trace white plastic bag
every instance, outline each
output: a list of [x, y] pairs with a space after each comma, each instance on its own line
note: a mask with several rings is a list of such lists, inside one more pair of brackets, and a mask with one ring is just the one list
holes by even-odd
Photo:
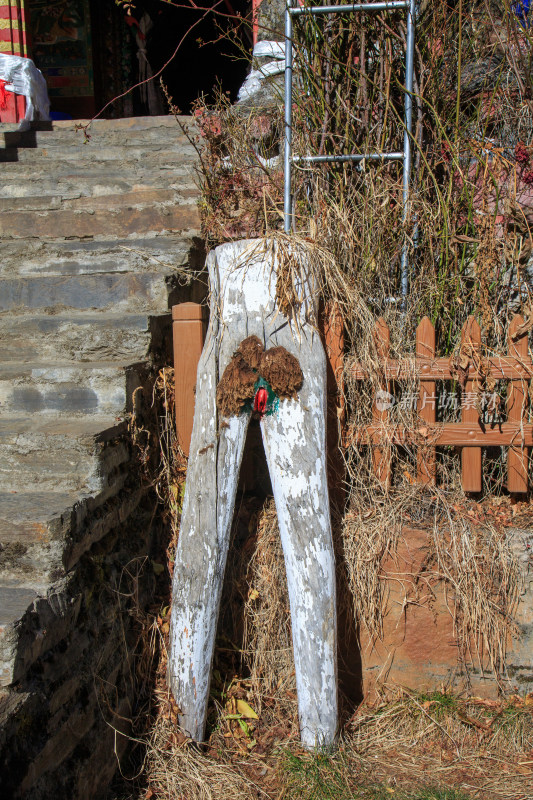
[[0, 79], [6, 81], [5, 90], [26, 96], [26, 114], [19, 126], [19, 130], [25, 130], [29, 129], [31, 121], [40, 120], [50, 120], [49, 109], [50, 105], [47, 90], [46, 82], [41, 72], [30, 59], [14, 55], [0, 54]]

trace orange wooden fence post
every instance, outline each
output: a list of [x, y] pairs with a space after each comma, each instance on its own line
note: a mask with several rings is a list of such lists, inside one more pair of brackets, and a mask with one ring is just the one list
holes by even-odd
[[320, 311], [320, 326], [327, 359], [327, 448], [328, 480], [331, 503], [342, 507], [345, 497], [345, 468], [340, 446], [343, 433], [344, 415], [344, 399], [343, 382], [344, 360], [344, 324], [342, 314], [338, 305], [332, 306], [328, 305]]
[[[390, 331], [384, 319], [381, 317], [376, 320], [374, 331], [374, 339], [378, 357], [383, 363], [385, 376], [386, 374], [387, 362], [390, 351]], [[385, 448], [373, 448], [373, 468], [378, 480], [387, 485], [389, 484], [391, 475], [391, 449], [390, 444]], [[378, 397], [374, 400], [373, 413], [374, 420], [377, 422], [385, 423], [389, 415], [389, 411], [385, 408], [379, 409], [377, 406]], [[390, 384], [386, 379], [380, 388], [385, 393], [380, 403], [383, 407], [387, 405], [387, 397], [390, 388]]]
[[[528, 448], [521, 446], [520, 433], [518, 433], [516, 443], [510, 446], [508, 451], [507, 480], [508, 491], [513, 494], [526, 493], [528, 489]], [[507, 406], [508, 421], [520, 424], [524, 418], [528, 394], [527, 384], [523, 379], [510, 380], [508, 387]], [[508, 354], [526, 363], [528, 356], [528, 335], [525, 333], [513, 340], [515, 333], [524, 322], [523, 316], [515, 315], [510, 324], [508, 334]]]
[[179, 443], [185, 455], [188, 456], [192, 431], [194, 412], [196, 379], [197, 369], [203, 346], [204, 338], [204, 327], [205, 311], [204, 307], [195, 303], [189, 302], [176, 305], [172, 307], [173, 331], [175, 392], [176, 428]]
[[[480, 447], [473, 447], [467, 446], [462, 448], [462, 486], [464, 491], [476, 493], [482, 490], [482, 452]], [[479, 423], [479, 413], [477, 407], [477, 398], [474, 398], [474, 379], [467, 377], [462, 397], [462, 422], [469, 423]], [[474, 317], [470, 316], [463, 327], [462, 336], [462, 341], [467, 344], [472, 354], [480, 350], [481, 340], [481, 332], [480, 327]], [[472, 358], [470, 360], [472, 366]]]
[[[418, 413], [423, 420], [432, 426], [436, 420], [436, 382], [432, 380], [426, 380], [422, 377], [420, 383], [418, 406]], [[427, 446], [417, 448], [417, 481], [424, 484], [435, 484], [436, 472], [436, 447]], [[427, 316], [422, 319], [417, 328], [416, 335], [416, 358], [435, 358], [435, 328]]]

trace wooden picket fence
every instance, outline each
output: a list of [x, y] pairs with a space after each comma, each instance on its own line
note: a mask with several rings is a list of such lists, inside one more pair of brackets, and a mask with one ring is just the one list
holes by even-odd
[[[382, 317], [375, 322], [374, 337], [379, 358], [383, 361], [383, 379], [381, 389], [390, 393], [394, 381], [415, 374], [420, 376], [417, 403], [417, 410], [422, 422], [417, 430], [408, 430], [391, 422], [389, 409], [379, 410], [374, 403], [373, 413], [374, 423], [363, 427], [350, 427], [345, 432], [345, 444], [358, 443], [373, 446], [373, 471], [382, 482], [387, 483], [391, 478], [391, 445], [408, 445], [417, 451], [417, 482], [434, 485], [436, 478], [436, 447], [450, 445], [461, 448], [462, 487], [466, 492], [479, 493], [482, 487], [482, 448], [490, 446], [508, 446], [507, 487], [512, 494], [526, 494], [530, 480], [528, 470], [529, 450], [533, 445], [533, 425], [528, 422], [529, 388], [533, 373], [533, 364], [528, 352], [528, 337], [523, 317], [516, 315], [511, 322], [508, 332], [508, 353], [482, 357], [480, 328], [474, 317], [469, 317], [463, 329], [461, 352], [465, 354], [464, 364], [457, 367], [450, 358], [436, 357], [434, 326], [427, 317], [420, 322], [416, 334], [416, 354], [412, 360], [389, 360], [390, 332]], [[489, 378], [508, 381], [505, 422], [483, 423], [474, 398], [481, 381]], [[471, 401], [462, 403], [460, 422], [437, 423], [438, 382], [460, 379], [463, 395]], [[362, 366], [356, 364], [353, 369], [356, 380], [368, 380], [368, 374]]]
[[[463, 327], [461, 352], [468, 356], [460, 374], [450, 358], [436, 357], [435, 330], [427, 316], [419, 323], [416, 335], [416, 353], [412, 359], [390, 360], [390, 331], [381, 317], [375, 323], [374, 334], [378, 355], [383, 363], [381, 389], [387, 392], [394, 388], [394, 382], [415, 374], [419, 376], [417, 410], [422, 424], [415, 430], [394, 425], [388, 409], [380, 410], [374, 404], [372, 425], [360, 427], [346, 426], [341, 383], [344, 369], [344, 340], [342, 318], [337, 310], [322, 317], [320, 327], [327, 354], [328, 376], [328, 469], [331, 494], [342, 493], [345, 475], [338, 445], [340, 424], [343, 445], [362, 444], [373, 447], [373, 470], [382, 482], [387, 483], [391, 480], [391, 445], [409, 445], [417, 454], [417, 481], [423, 484], [434, 484], [436, 480], [436, 447], [449, 445], [461, 448], [462, 485], [466, 492], [478, 493], [482, 487], [482, 447], [508, 446], [507, 487], [511, 494], [525, 494], [531, 482], [528, 470], [530, 450], [533, 445], [533, 424], [528, 421], [530, 386], [533, 376], [533, 363], [528, 351], [528, 336], [523, 317], [516, 315], [509, 326], [507, 354], [483, 357], [479, 324], [471, 316]], [[196, 371], [205, 332], [205, 310], [192, 302], [173, 307], [177, 432], [183, 451], [188, 454], [193, 417]], [[483, 423], [476, 403], [474, 399], [482, 379], [507, 380], [506, 422]], [[440, 382], [459, 380], [464, 397], [470, 397], [471, 402], [462, 404], [460, 422], [437, 422], [437, 400]], [[363, 381], [369, 377], [363, 366], [355, 364], [352, 369], [355, 379]]]

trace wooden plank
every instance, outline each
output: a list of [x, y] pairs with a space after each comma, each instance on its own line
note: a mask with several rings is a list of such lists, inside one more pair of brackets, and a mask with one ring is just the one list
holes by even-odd
[[[425, 380], [450, 380], [457, 377], [457, 372], [451, 368], [451, 358], [436, 358], [432, 359], [418, 358], [408, 358], [399, 362], [395, 360], [388, 361], [384, 369], [386, 379], [396, 379], [407, 378], [418, 372], [421, 378]], [[523, 360], [509, 356], [491, 356], [483, 362], [487, 369], [484, 373], [496, 379], [515, 379], [522, 378], [527, 380], [533, 378], [533, 363], [529, 357]], [[370, 373], [361, 366], [356, 364], [352, 368], [353, 379], [360, 380], [368, 379]], [[475, 370], [471, 365], [469, 372], [475, 376]]]
[[330, 304], [320, 309], [319, 326], [326, 354], [327, 384], [327, 434], [326, 438], [327, 452], [328, 478], [330, 502], [340, 508], [344, 505], [345, 498], [345, 465], [340, 447], [342, 439], [345, 420], [344, 387], [344, 323], [341, 311], [338, 304], [334, 306]]
[[[417, 481], [426, 485], [434, 485], [436, 476], [436, 452], [434, 447], [430, 445], [423, 445], [417, 448]], [[433, 424], [436, 420], [436, 381], [423, 379], [420, 383], [418, 406], [418, 414], [426, 423]], [[435, 328], [427, 316], [422, 319], [417, 328], [416, 335], [416, 358], [433, 358], [435, 354]]]
[[[465, 492], [477, 493], [481, 491], [482, 485], [482, 452], [480, 447], [464, 447], [461, 456], [462, 487]], [[481, 343], [481, 332], [480, 327], [474, 317], [470, 316], [464, 326], [462, 333], [462, 342], [474, 351], [479, 351]], [[478, 409], [462, 402], [462, 422], [475, 424], [480, 422]], [[471, 396], [475, 389], [475, 379], [468, 377], [465, 383], [463, 397]]]
[[[373, 467], [374, 473], [380, 482], [386, 485], [390, 484], [391, 470], [391, 451], [390, 446], [385, 448], [375, 448], [373, 455]], [[374, 331], [374, 339], [377, 357], [386, 365], [390, 350], [390, 332], [387, 324], [384, 319], [381, 317], [376, 320]], [[382, 423], [386, 423], [389, 416], [389, 410], [380, 410], [377, 406], [377, 397], [373, 407], [373, 418]], [[391, 385], [384, 380], [380, 386], [381, 390], [388, 393]]]
[[[508, 491], [513, 494], [522, 494], [528, 492], [528, 462], [529, 452], [527, 447], [511, 446], [508, 451], [507, 482]], [[507, 417], [509, 422], [520, 423], [524, 418], [527, 404], [528, 392], [528, 385], [526, 380], [512, 380], [509, 384], [507, 402]], [[528, 334], [524, 334], [513, 341], [514, 336], [517, 330], [524, 322], [523, 316], [515, 315], [510, 324], [508, 332], [508, 345], [509, 355], [521, 359], [528, 359]]]
[[[442, 446], [447, 445], [472, 449], [491, 446], [508, 446], [513, 445], [517, 448], [533, 446], [533, 424], [529, 423], [524, 425], [506, 422], [492, 428], [488, 427], [484, 428], [478, 423], [449, 423], [441, 426], [437, 424], [433, 427], [427, 425], [417, 430], [407, 430], [400, 426], [390, 429], [388, 436], [392, 444], [398, 445], [411, 444], [418, 444], [421, 438], [425, 439], [434, 446]], [[379, 425], [371, 425], [364, 428], [352, 428], [348, 430], [346, 446], [365, 445], [379, 445], [383, 436], [383, 427]]]
[[195, 391], [198, 365], [202, 351], [204, 340], [204, 307], [198, 304], [190, 302], [176, 305], [172, 307], [173, 331], [176, 429], [179, 444], [184, 454], [188, 457], [193, 424], [195, 401]]

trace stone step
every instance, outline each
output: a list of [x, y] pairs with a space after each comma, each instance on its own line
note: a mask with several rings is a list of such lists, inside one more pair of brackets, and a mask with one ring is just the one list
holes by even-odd
[[69, 191], [66, 197], [60, 194], [51, 194], [33, 194], [29, 196], [12, 196], [4, 197], [0, 195], [0, 213], [19, 211], [25, 212], [32, 211], [43, 211], [67, 209], [72, 210], [88, 210], [111, 209], [115, 211], [125, 207], [129, 208], [160, 205], [169, 205], [198, 199], [198, 191], [192, 181], [183, 181], [180, 185], [176, 185], [171, 188], [165, 187], [148, 187], [144, 188], [132, 187], [130, 191], [123, 191], [111, 193], [81, 196], [78, 189], [78, 196], [73, 196]]
[[[77, 131], [73, 128], [60, 130], [15, 132], [0, 132], [0, 148], [6, 149], [11, 148], [21, 149], [54, 148], [62, 150], [75, 147], [79, 148], [94, 149], [101, 146], [127, 146], [143, 147], [148, 151], [152, 146], [159, 147], [165, 146], [186, 148], [192, 146], [191, 142], [176, 124], [175, 128], [146, 128], [145, 130], [132, 132], [126, 136], [120, 131], [88, 131], [88, 139], [81, 130]], [[193, 125], [190, 129], [190, 137], [198, 137], [198, 132]]]
[[169, 292], [173, 287], [173, 278], [164, 274], [150, 273], [137, 274], [125, 273], [101, 273], [99, 274], [83, 274], [63, 277], [55, 276], [31, 276], [8, 278], [0, 278], [0, 312], [23, 312], [38, 311], [48, 313], [62, 313], [68, 309], [89, 310], [105, 310], [115, 313], [123, 312], [136, 313], [163, 313], [169, 309]]
[[[171, 124], [160, 125], [156, 124], [145, 127], [125, 130], [120, 128], [98, 127], [93, 124], [86, 135], [82, 129], [76, 128], [76, 123], [70, 122], [68, 127], [59, 128], [54, 124], [53, 128], [47, 130], [11, 131], [0, 129], [0, 147], [25, 147], [29, 148], [77, 146], [92, 147], [104, 144], [111, 144], [148, 146], [154, 143], [171, 146], [176, 144], [189, 145], [189, 141], [186, 135], [177, 123], [172, 119]], [[191, 136], [199, 135], [197, 126], [189, 121], [186, 123]]]
[[167, 164], [192, 162], [196, 155], [194, 150], [190, 145], [182, 143], [170, 143], [166, 144], [150, 143], [146, 145], [89, 143], [77, 145], [74, 141], [70, 147], [0, 147], [0, 162], [7, 163], [32, 163], [37, 171], [43, 165], [57, 161], [60, 156], [62, 164], [66, 161], [75, 161], [78, 168], [90, 167], [91, 160], [98, 163], [110, 161], [129, 163], [146, 162], [150, 163], [159, 162]]
[[[44, 415], [35, 414], [27, 417], [0, 419], [0, 486], [3, 492], [17, 491], [24, 487], [32, 486], [36, 491], [47, 492], [59, 491], [68, 493], [77, 492], [80, 499], [84, 496], [96, 496], [102, 493], [115, 494], [115, 480], [120, 477], [120, 467], [129, 461], [130, 455], [127, 445], [117, 438], [123, 429], [114, 417], [99, 416], [69, 419], [55, 418], [49, 419]], [[111, 431], [115, 431], [117, 442], [109, 441]]]
[[[125, 136], [122, 131], [114, 130], [88, 131], [87, 138], [82, 130], [75, 130], [74, 126], [69, 129], [41, 131], [10, 132], [0, 131], [0, 148], [34, 149], [41, 148], [51, 148], [64, 149], [74, 147], [92, 149], [101, 146], [129, 146], [144, 147], [148, 150], [152, 146], [186, 147], [193, 146], [190, 139], [177, 126], [173, 128], [149, 128], [139, 131], [134, 131]], [[190, 138], [199, 136], [195, 126], [190, 126]]]
[[[67, 178], [78, 180], [82, 187], [87, 180], [91, 184], [97, 177], [121, 179], [135, 183], [154, 182], [158, 185], [163, 181], [178, 180], [184, 176], [194, 176], [195, 160], [179, 156], [177, 160], [162, 162], [160, 158], [152, 158], [148, 155], [141, 161], [100, 161], [95, 158], [79, 158], [75, 160], [64, 160], [53, 159], [48, 162], [37, 163], [34, 158], [27, 163], [23, 161], [3, 162], [0, 172], [0, 188], [7, 193], [14, 180], [22, 184], [49, 179], [60, 182]], [[38, 149], [33, 153], [40, 153]]]
[[73, 625], [80, 607], [80, 598], [74, 601], [62, 602], [61, 593], [66, 584], [64, 558], [65, 542], [75, 529], [80, 506], [78, 493], [56, 492], [44, 492], [37, 490], [30, 493], [0, 491], [0, 686], [5, 686], [20, 678], [39, 655], [64, 636], [67, 627]]
[[129, 234], [145, 234], [150, 232], [167, 231], [172, 232], [199, 231], [200, 227], [199, 211], [195, 203], [182, 204], [167, 206], [144, 207], [132, 206], [117, 210], [75, 211], [68, 210], [3, 212], [0, 216], [0, 236], [16, 238], [48, 238], [98, 236], [115, 236], [122, 237]]
[[[74, 630], [81, 606], [81, 595], [74, 599], [65, 592], [66, 582], [49, 578], [59, 570], [51, 568], [48, 573], [42, 570], [27, 575], [23, 574], [17, 579], [10, 576], [0, 582], [0, 687], [6, 687], [22, 678], [39, 657], [54, 647]], [[25, 712], [24, 701], [19, 707], [15, 707], [17, 713]]]
[[185, 152], [181, 149], [173, 150], [162, 148], [158, 151], [142, 148], [109, 148], [97, 148], [92, 154], [85, 150], [78, 152], [75, 147], [61, 153], [61, 160], [53, 149], [0, 149], [0, 160], [4, 179], [26, 176], [31, 180], [31, 175], [62, 174], [75, 169], [80, 176], [91, 173], [92, 169], [104, 171], [106, 168], [126, 174], [154, 172], [160, 169], [167, 170], [188, 167], [192, 170], [196, 160], [195, 153]]
[[174, 189], [178, 191], [196, 186], [192, 171], [189, 166], [178, 167], [172, 169], [148, 170], [136, 169], [129, 172], [110, 169], [80, 173], [73, 169], [68, 169], [62, 172], [55, 170], [53, 174], [33, 175], [29, 169], [26, 175], [19, 174], [14, 184], [12, 175], [6, 178], [4, 171], [0, 169], [0, 196], [3, 200], [28, 198], [27, 202], [38, 202], [30, 198], [54, 198], [75, 199], [85, 197], [96, 197], [127, 192], [160, 189]]
[[[100, 133], [104, 134], [117, 131], [123, 134], [125, 139], [129, 138], [132, 132], [162, 129], [174, 130], [179, 127], [173, 114], [155, 116], [143, 116], [114, 119], [105, 119], [101, 118], [92, 120], [85, 119], [52, 121], [53, 131], [69, 131], [77, 126], [83, 128], [89, 125], [89, 133], [93, 135]], [[179, 115], [178, 119], [182, 124], [194, 128], [197, 124], [195, 118], [185, 115]], [[50, 123], [33, 123], [31, 127], [35, 130], [49, 129]]]
[[[6, 641], [2, 642], [4, 632], [9, 625], [23, 617], [27, 610], [38, 596], [38, 592], [30, 586], [25, 586], [13, 581], [4, 585], [0, 582], [0, 686], [5, 686], [6, 669], [6, 661], [11, 660], [6, 658]], [[37, 586], [41, 591], [45, 591], [45, 586]], [[3, 552], [0, 551], [0, 558]]]
[[[130, 176], [135, 174], [144, 175], [153, 175], [159, 171], [168, 172], [187, 169], [193, 171], [197, 163], [195, 152], [179, 148], [171, 152], [164, 148], [156, 154], [145, 148], [124, 149], [122, 156], [117, 152], [109, 154], [107, 150], [99, 149], [90, 154], [85, 150], [78, 152], [73, 147], [68, 158], [58, 158], [58, 154], [51, 149], [44, 151], [40, 148], [32, 149], [14, 149], [13, 153], [0, 149], [0, 153], [3, 157], [1, 176], [5, 181], [14, 176], [26, 177], [30, 180], [33, 173], [34, 178], [75, 173], [83, 177], [107, 172], [118, 175]], [[21, 158], [16, 158], [17, 154], [21, 154]]]
[[142, 384], [146, 371], [142, 364], [98, 361], [75, 364], [61, 363], [48, 363], [41, 360], [36, 363], [0, 363], [0, 414], [7, 423], [7, 415], [30, 414], [61, 416], [67, 414], [72, 417], [90, 415], [114, 415], [118, 420], [132, 409], [133, 392]]
[[[15, 580], [11, 575], [5, 580], [0, 580], [0, 687], [5, 687], [22, 678], [30, 667], [41, 655], [55, 646], [74, 629], [81, 605], [81, 596], [74, 600], [63, 593], [65, 582], [56, 582], [55, 587], [49, 576], [58, 570], [51, 568], [48, 573], [41, 569], [28, 575], [23, 574]], [[23, 703], [18, 712], [24, 709]]]
[[2, 241], [2, 258], [0, 262], [0, 275], [7, 277], [22, 276], [67, 276], [104, 273], [134, 273], [138, 275], [148, 272], [158, 272], [171, 273], [178, 270], [194, 271], [203, 268], [204, 254], [191, 235], [164, 233], [160, 232], [146, 236], [106, 238], [89, 238], [78, 240], [13, 239]]
[[76, 362], [112, 360], [127, 361], [139, 361], [148, 358], [151, 349], [159, 351], [166, 345], [166, 339], [170, 340], [170, 315], [151, 316], [144, 314], [128, 314], [73, 312], [69, 314], [45, 315], [0, 316], [0, 362], [55, 361], [59, 360]]
[[[102, 117], [95, 119], [87, 119], [40, 121], [30, 122], [30, 131], [55, 131], [72, 130], [78, 127], [83, 128], [90, 125], [91, 131], [123, 131], [126, 136], [128, 131], [139, 131], [157, 128], [174, 128], [177, 124], [174, 115], [170, 114], [165, 115], [129, 117], [113, 119], [109, 119]], [[18, 131], [19, 123], [0, 123], [0, 133]], [[178, 119], [183, 124], [194, 124], [194, 118], [186, 115], [179, 115]]]
[[[71, 531], [73, 509], [79, 499], [78, 494], [64, 491], [52, 492], [43, 492], [37, 488], [31, 492], [25, 493], [22, 486], [20, 491], [12, 491], [0, 490], [0, 585], [4, 587], [11, 585], [19, 586], [21, 582], [28, 588], [38, 592], [43, 586], [44, 576], [51, 570], [60, 568], [62, 563], [62, 554], [65, 539]], [[5, 620], [3, 605], [0, 601], [0, 619]]]
[[[25, 586], [23, 577], [17, 581], [12, 578], [5, 585], [0, 581], [0, 687], [6, 687], [20, 676], [18, 665], [19, 660], [20, 636], [19, 629], [21, 620], [30, 615], [34, 603], [41, 594], [46, 594], [46, 576], [43, 574], [41, 582], [37, 577], [35, 589], [33, 585]], [[0, 549], [0, 560], [5, 553]]]
[[[24, 586], [38, 592], [48, 584], [64, 577], [66, 571], [70, 570], [83, 554], [111, 530], [121, 525], [143, 497], [145, 490], [138, 486], [128, 486], [126, 471], [116, 470], [107, 490], [95, 496], [66, 491], [62, 488], [55, 491], [47, 491], [32, 483], [32, 491], [28, 491], [28, 485], [17, 491], [10, 491], [0, 487], [0, 586]], [[0, 616], [3, 609], [0, 600]]]

